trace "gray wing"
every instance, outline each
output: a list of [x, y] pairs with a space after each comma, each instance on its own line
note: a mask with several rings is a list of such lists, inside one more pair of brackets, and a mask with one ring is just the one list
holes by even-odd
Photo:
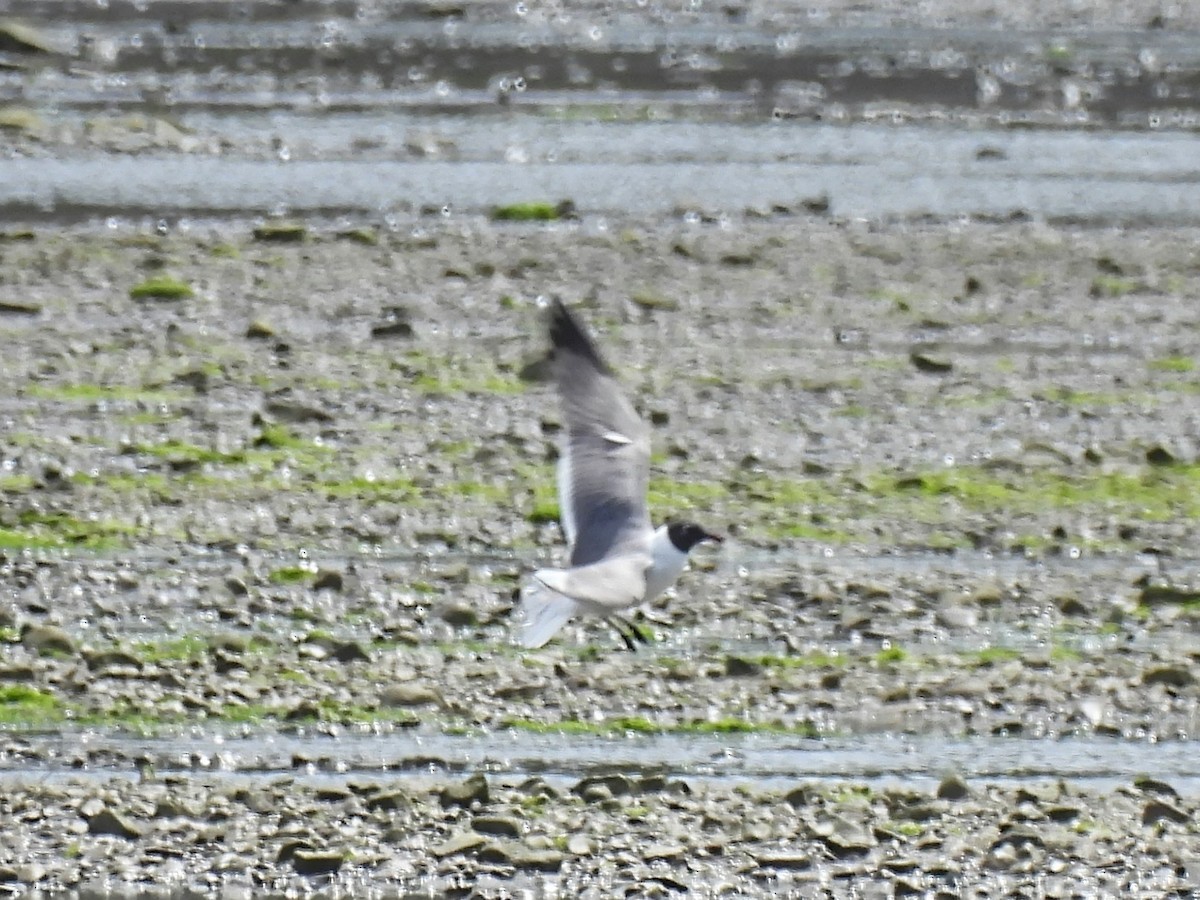
[[650, 528], [646, 499], [649, 475], [650, 435], [648, 427], [637, 414], [586, 334], [560, 301], [555, 300], [550, 313], [550, 335], [553, 348], [553, 369], [566, 422], [559, 473], [560, 508], [571, 549], [571, 566], [584, 566], [621, 553], [646, 552]]

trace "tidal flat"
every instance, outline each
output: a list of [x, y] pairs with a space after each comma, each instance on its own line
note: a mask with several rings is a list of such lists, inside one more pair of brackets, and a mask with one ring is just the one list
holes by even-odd
[[[1104, 230], [1033, 223], [875, 224], [802, 216], [724, 224], [690, 220], [495, 222], [483, 216], [433, 220], [357, 242], [315, 222], [300, 242], [278, 243], [226, 225], [171, 232], [48, 228], [0, 246], [0, 299], [37, 311], [2, 318], [4, 396], [0, 708], [8, 885], [27, 890], [159, 892], [367, 889], [411, 897], [468, 885], [484, 895], [513, 890], [835, 894], [885, 884], [952, 893], [1057, 885], [1063, 890], [1188, 889], [1200, 786], [1186, 756], [1197, 735], [1195, 546], [1197, 526], [1196, 234], [1189, 229]], [[544, 350], [539, 304], [552, 295], [580, 308], [655, 433], [651, 503], [656, 518], [687, 515], [731, 538], [636, 619], [652, 646], [632, 655], [602, 625], [573, 626], [547, 648], [528, 654], [512, 646], [508, 617], [521, 573], [562, 553], [552, 473], [559, 417], [550, 388], [522, 376]], [[165, 272], [192, 291], [138, 297], [147, 271]], [[1096, 288], [1116, 268], [1130, 289]]]

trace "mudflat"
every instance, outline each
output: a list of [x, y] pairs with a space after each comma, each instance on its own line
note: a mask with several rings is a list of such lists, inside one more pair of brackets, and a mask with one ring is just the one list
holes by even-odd
[[[522, 51], [508, 7], [386, 9], [374, 33], [345, 9], [298, 4], [292, 20], [251, 4], [245, 31], [215, 28], [216, 6], [176, 4], [174, 26], [129, 6], [82, 12], [74, 25], [34, 21], [48, 47], [1, 45], [5, 157], [0, 160], [0, 722], [0, 887], [13, 893], [498, 895], [935, 895], [1185, 893], [1196, 885], [1197, 555], [1200, 510], [1197, 227], [1188, 162], [1187, 21], [1101, 19], [1115, 29], [1063, 32], [1035, 17], [1022, 57], [1047, 87], [1020, 97], [1021, 77], [938, 58], [970, 91], [896, 99], [919, 81], [901, 65], [857, 82], [871, 26], [843, 10], [811, 44], [856, 66], [815, 70], [808, 87], [689, 86], [660, 74], [612, 87], [600, 78], [539, 87], [523, 62], [478, 85], [451, 52]], [[514, 647], [508, 618], [522, 574], [562, 553], [553, 470], [559, 418], [552, 390], [534, 377], [545, 343], [540, 306], [556, 295], [578, 310], [654, 430], [651, 514], [697, 520], [730, 538], [635, 619], [651, 646], [633, 655], [602, 624], [575, 624], [534, 654]], [[698, 46], [742, 34], [721, 72], [758, 57], [748, 35], [794, 34], [774, 18], [723, 12], [684, 21]], [[374, 83], [360, 53], [410, 26], [438, 76]], [[948, 31], [918, 21], [921, 47], [947, 42], [995, 62], [1013, 51], [964, 6]], [[615, 17], [597, 40], [630, 71], [630, 18]], [[552, 17], [538, 22], [568, 57], [574, 31]], [[240, 53], [250, 62], [241, 80], [211, 67]], [[1116, 87], [1148, 80], [1160, 108]], [[297, 100], [324, 84], [325, 102]]]

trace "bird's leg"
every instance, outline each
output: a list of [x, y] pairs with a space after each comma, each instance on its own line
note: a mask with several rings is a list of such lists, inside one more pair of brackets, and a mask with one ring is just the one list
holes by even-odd
[[645, 638], [634, 628], [624, 620], [615, 615], [607, 617], [607, 621], [621, 637], [630, 652], [636, 652], [638, 646], [635, 642], [635, 638], [644, 642]]

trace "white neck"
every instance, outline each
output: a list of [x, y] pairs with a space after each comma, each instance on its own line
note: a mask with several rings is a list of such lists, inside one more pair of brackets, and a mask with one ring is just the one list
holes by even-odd
[[679, 550], [670, 539], [667, 526], [663, 525], [655, 530], [650, 541], [650, 550], [652, 558], [652, 564], [646, 574], [646, 592], [643, 599], [647, 601], [655, 597], [673, 584], [685, 568], [688, 556], [686, 552]]

